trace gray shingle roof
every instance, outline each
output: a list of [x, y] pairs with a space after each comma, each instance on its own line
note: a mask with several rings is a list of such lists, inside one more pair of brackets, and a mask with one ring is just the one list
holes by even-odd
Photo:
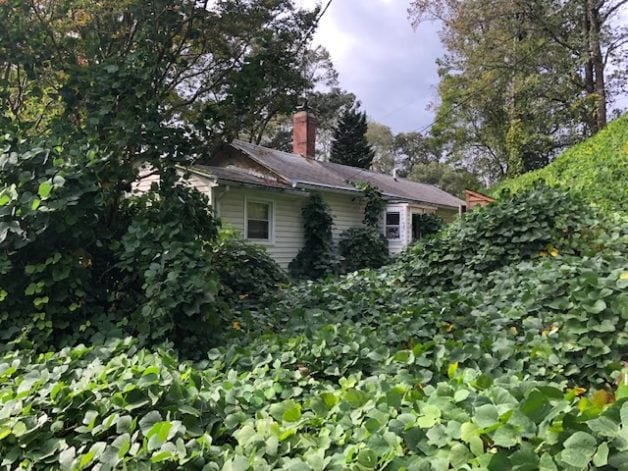
[[[465, 202], [433, 185], [418, 183], [405, 179], [329, 162], [324, 162], [294, 154], [271, 149], [235, 139], [231, 146], [239, 150], [286, 181], [285, 188], [296, 187], [318, 187], [346, 191], [357, 191], [352, 183], [366, 182], [378, 188], [387, 199], [421, 202], [439, 206], [457, 208]], [[206, 166], [202, 166], [203, 170], [212, 174], [221, 179], [265, 186], [282, 187], [281, 183], [269, 181], [249, 174], [241, 169]]]
[[202, 173], [214, 176], [221, 180], [243, 183], [262, 186], [268, 186], [278, 188], [284, 188], [287, 186], [278, 182], [256, 176], [245, 170], [233, 167], [221, 167], [201, 165], [195, 165], [194, 168]]

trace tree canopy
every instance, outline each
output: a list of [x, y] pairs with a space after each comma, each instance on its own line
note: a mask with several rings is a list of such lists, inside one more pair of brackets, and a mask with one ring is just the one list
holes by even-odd
[[[199, 353], [197, 346], [211, 344], [224, 306], [214, 250], [219, 225], [205, 195], [180, 183], [176, 165], [192, 163], [241, 132], [260, 133], [269, 117], [292, 108], [308, 82], [301, 69], [319, 13], [298, 8], [289, 0], [208, 1], [170, 0], [141, 0], [86, 2], [80, 0], [42, 1], [0, 1], [0, 161], [0, 338], [16, 338], [42, 349], [107, 333], [132, 334], [149, 344], [166, 340], [191, 356]], [[145, 195], [133, 194], [133, 189], [144, 177], [160, 177]]]
[[440, 142], [449, 158], [466, 164], [492, 179], [516, 175], [544, 166], [562, 149], [596, 132], [605, 126], [610, 104], [625, 82], [627, 60], [628, 28], [615, 20], [628, 4], [625, 0], [538, 0], [533, 2], [513, 1], [486, 2], [479, 0], [460, 2], [452, 0], [429, 1], [414, 0], [410, 10], [416, 25], [427, 19], [439, 19], [442, 23], [441, 38], [448, 53], [438, 61], [441, 80], [439, 86], [440, 101], [432, 133]]

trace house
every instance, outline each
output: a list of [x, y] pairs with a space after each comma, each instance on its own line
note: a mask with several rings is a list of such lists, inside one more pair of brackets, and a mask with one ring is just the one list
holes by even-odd
[[191, 184], [207, 194], [224, 226], [232, 227], [248, 240], [266, 246], [270, 255], [285, 269], [303, 246], [303, 225], [301, 209], [311, 192], [319, 192], [329, 205], [334, 220], [333, 239], [337, 242], [341, 233], [347, 229], [362, 225], [364, 209], [360, 191], [353, 185], [362, 182], [371, 184], [381, 190], [387, 206], [381, 217], [381, 227], [389, 242], [389, 251], [394, 254], [400, 251], [418, 236], [418, 214], [435, 212], [448, 221], [458, 215], [465, 202], [433, 186], [356, 168], [314, 159], [316, 120], [312, 113], [302, 111], [295, 114], [293, 120], [293, 153], [284, 152], [238, 140], [224, 146], [204, 165], [195, 165], [189, 169]]

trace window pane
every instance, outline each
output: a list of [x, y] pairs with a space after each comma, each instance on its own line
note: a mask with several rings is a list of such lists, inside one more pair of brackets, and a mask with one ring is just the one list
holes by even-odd
[[391, 239], [399, 239], [400, 237], [400, 233], [399, 226], [387, 226], [386, 229], [386, 238]]
[[269, 221], [269, 204], [253, 202], [248, 202], [247, 209], [248, 219], [261, 220]]
[[253, 220], [249, 219], [247, 226], [247, 238], [252, 239], [262, 239], [269, 240], [269, 221], [263, 221]]
[[396, 212], [389, 212], [387, 213], [386, 214], [386, 225], [399, 225], [400, 221], [400, 213]]

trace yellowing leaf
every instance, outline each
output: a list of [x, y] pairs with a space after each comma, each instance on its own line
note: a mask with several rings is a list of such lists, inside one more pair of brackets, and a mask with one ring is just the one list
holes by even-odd
[[597, 390], [592, 394], [591, 399], [591, 403], [595, 406], [600, 408], [608, 404], [614, 403], [614, 395], [609, 392], [605, 390]]
[[458, 362], [453, 362], [455, 363], [450, 364], [448, 368], [448, 372], [447, 373], [449, 378], [452, 379], [455, 375], [458, 368]]

